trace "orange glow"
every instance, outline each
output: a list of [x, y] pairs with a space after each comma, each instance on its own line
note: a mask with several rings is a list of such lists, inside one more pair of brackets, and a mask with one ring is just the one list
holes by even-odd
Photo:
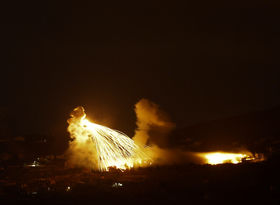
[[253, 160], [255, 159], [252, 155], [251, 153], [235, 153], [217, 152], [212, 152], [208, 153], [201, 153], [197, 155], [205, 159], [207, 164], [215, 165], [217, 164], [230, 163], [235, 164], [240, 163], [244, 160]]
[[70, 144], [70, 149], [72, 157], [72, 163], [100, 170], [101, 171], [108, 171], [110, 167], [114, 167], [122, 170], [130, 168], [136, 166], [143, 166], [150, 163], [150, 158], [144, 153], [140, 147], [135, 144], [133, 140], [123, 133], [95, 123], [91, 122], [87, 119], [83, 107], [78, 107], [73, 110], [71, 117], [68, 121], [69, 125], [68, 130], [73, 140]]

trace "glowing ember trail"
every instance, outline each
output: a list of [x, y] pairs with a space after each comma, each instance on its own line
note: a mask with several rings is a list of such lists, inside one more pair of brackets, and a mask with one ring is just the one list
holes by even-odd
[[205, 159], [207, 162], [207, 164], [216, 165], [216, 164], [231, 163], [235, 164], [240, 163], [245, 160], [254, 160], [255, 158], [249, 153], [234, 153], [216, 152], [211, 152], [209, 153], [205, 153], [197, 154], [201, 157], [205, 158]]
[[135, 144], [133, 140], [123, 133], [119, 131], [111, 129], [107, 127], [93, 123], [86, 119], [86, 115], [83, 107], [78, 107], [71, 113], [71, 117], [68, 121], [69, 125], [68, 130], [73, 140], [70, 144], [70, 149], [73, 155], [77, 155], [72, 159], [76, 160], [75, 164], [82, 164], [81, 162], [85, 160], [84, 164], [89, 163], [87, 166], [93, 168], [97, 168], [101, 171], [108, 171], [110, 167], [114, 167], [120, 169], [125, 169], [130, 168], [136, 166], [142, 166], [146, 164], [151, 163], [150, 158], [142, 151], [140, 147]]

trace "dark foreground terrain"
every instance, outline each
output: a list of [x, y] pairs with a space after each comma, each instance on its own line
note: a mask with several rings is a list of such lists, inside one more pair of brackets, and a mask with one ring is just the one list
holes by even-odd
[[38, 164], [34, 163], [33, 166], [6, 165], [1, 167], [0, 172], [0, 204], [98, 204], [218, 204], [280, 204], [280, 175], [277, 159], [257, 163], [227, 164], [213, 166], [207, 165], [192, 165], [142, 168], [123, 172], [113, 169], [108, 172], [94, 172], [89, 170], [75, 169], [68, 169], [64, 168], [63, 163], [54, 161], [46, 164]]

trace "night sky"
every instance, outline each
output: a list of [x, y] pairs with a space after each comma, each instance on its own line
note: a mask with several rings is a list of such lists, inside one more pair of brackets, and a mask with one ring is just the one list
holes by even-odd
[[101, 1], [33, 1], [10, 1], [1, 7], [1, 47], [2, 51], [1, 68], [1, 99], [0, 103], [1, 123], [7, 121], [12, 122], [17, 134], [32, 134], [36, 133], [56, 135], [66, 132], [66, 121], [72, 109], [79, 105], [84, 106], [90, 118], [100, 123], [133, 135], [135, 126], [134, 104], [143, 97], [156, 103], [169, 114], [178, 127], [190, 125], [205, 121], [267, 109], [280, 105], [279, 57], [280, 39], [280, 4], [278, 0], [232, 1], [186, 1]]

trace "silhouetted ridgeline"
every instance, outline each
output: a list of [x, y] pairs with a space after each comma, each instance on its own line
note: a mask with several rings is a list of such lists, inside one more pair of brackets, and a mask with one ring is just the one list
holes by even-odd
[[251, 113], [246, 114], [225, 119], [221, 119], [203, 123], [192, 126], [174, 130], [170, 137], [170, 143], [174, 146], [179, 146], [185, 149], [189, 149], [193, 151], [232, 150], [239, 149], [243, 147], [250, 149], [251, 151], [262, 152], [270, 152], [273, 150], [278, 149], [280, 142], [280, 107], [278, 107], [273, 109]]

